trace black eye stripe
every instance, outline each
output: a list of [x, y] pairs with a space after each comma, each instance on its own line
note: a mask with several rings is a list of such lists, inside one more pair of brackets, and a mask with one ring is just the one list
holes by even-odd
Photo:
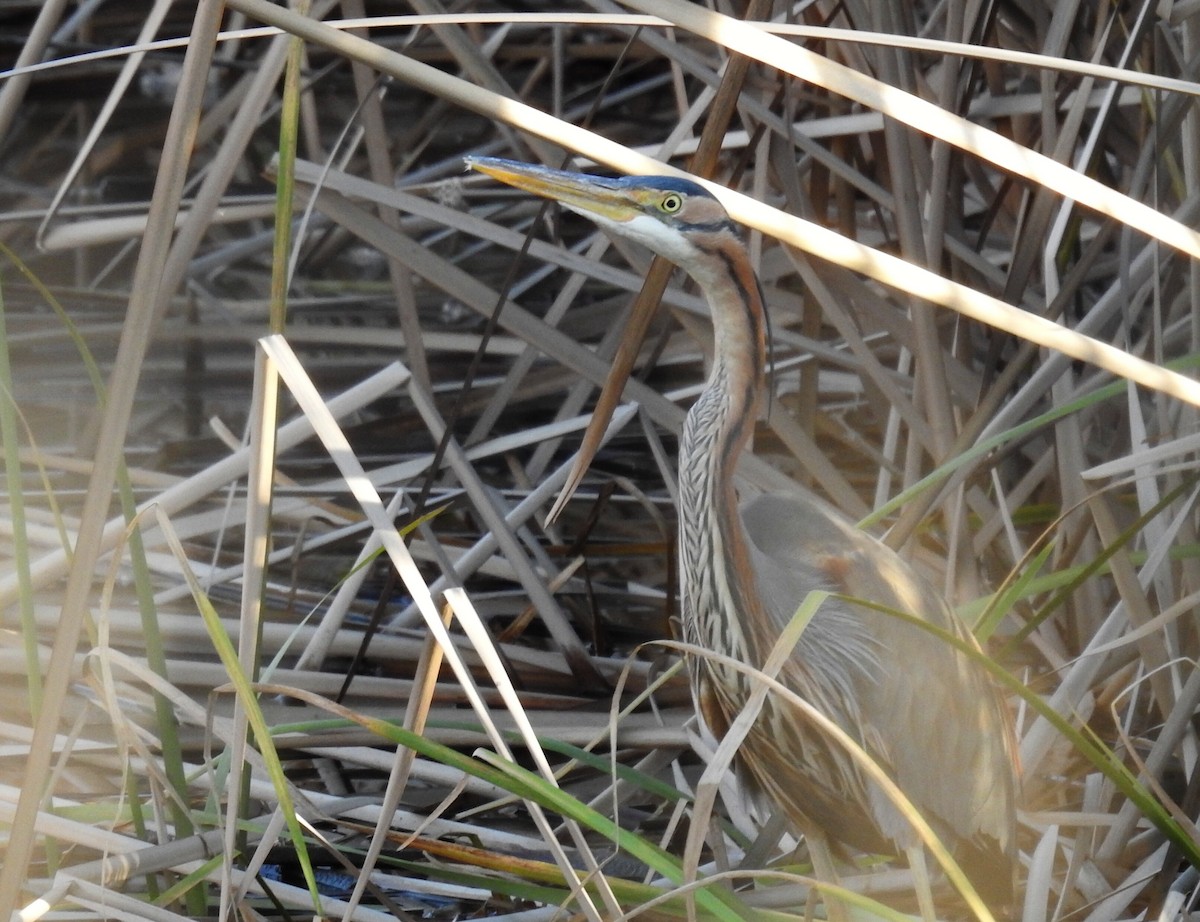
[[[690, 222], [681, 220], [680, 215], [686, 202], [685, 195], [669, 192], [656, 201], [647, 203], [642, 206], [643, 212], [662, 221], [669, 223], [683, 233], [697, 232], [706, 233], [727, 232], [741, 238], [740, 227], [726, 215], [715, 220]], [[673, 202], [678, 202], [677, 207], [669, 210], [667, 206]], [[707, 198], [713, 198], [704, 193]]]
[[685, 233], [694, 231], [712, 233], [727, 231], [740, 237], [738, 226], [730, 219], [722, 219], [711, 222], [678, 222], [674, 225]]

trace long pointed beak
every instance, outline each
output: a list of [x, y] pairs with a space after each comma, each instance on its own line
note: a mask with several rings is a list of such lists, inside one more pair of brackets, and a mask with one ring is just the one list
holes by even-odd
[[[603, 441], [606, 430], [632, 371], [659, 301], [672, 271], [671, 263], [656, 256], [644, 286], [635, 303], [622, 340], [565, 484], [547, 518], [547, 525], [554, 522], [577, 488]], [[613, 180], [497, 158], [466, 158], [467, 166], [514, 187], [560, 202], [586, 216], [600, 215], [618, 221], [630, 220], [637, 212], [620, 180]]]
[[629, 193], [627, 181], [554, 169], [538, 165], [498, 158], [482, 157], [469, 157], [464, 159], [467, 166], [508, 185], [560, 203], [570, 209], [589, 217], [599, 217], [618, 222], [628, 221], [640, 213], [640, 209]]

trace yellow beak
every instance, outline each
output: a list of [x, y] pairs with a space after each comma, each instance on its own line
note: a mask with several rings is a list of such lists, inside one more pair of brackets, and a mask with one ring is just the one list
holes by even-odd
[[476, 170], [513, 187], [556, 201], [573, 210], [588, 216], [597, 216], [618, 222], [629, 221], [642, 212], [629, 187], [631, 180], [627, 178], [613, 179], [587, 174], [558, 170], [542, 166], [498, 158], [484, 157], [469, 157], [464, 160], [468, 168]]

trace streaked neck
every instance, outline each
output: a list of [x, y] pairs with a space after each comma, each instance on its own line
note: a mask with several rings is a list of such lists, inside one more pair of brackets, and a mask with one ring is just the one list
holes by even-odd
[[[692, 273], [707, 295], [713, 319], [716, 355], [707, 385], [688, 414], [680, 444], [679, 461], [680, 493], [680, 568], [686, 637], [695, 643], [724, 649], [733, 634], [739, 646], [747, 646], [737, 626], [737, 613], [759, 605], [733, 483], [737, 460], [753, 431], [759, 406], [765, 351], [765, 319], [759, 286], [743, 250], [731, 243], [710, 253], [703, 273]], [[723, 643], [717, 645], [711, 638], [719, 632]]]

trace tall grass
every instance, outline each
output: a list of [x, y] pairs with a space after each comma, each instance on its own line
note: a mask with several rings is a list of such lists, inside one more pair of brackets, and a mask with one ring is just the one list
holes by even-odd
[[[672, 663], [674, 441], [712, 349], [702, 301], [683, 278], [539, 203], [462, 173], [462, 156], [476, 153], [633, 172], [688, 171], [711, 183], [747, 232], [772, 313], [772, 400], [741, 469], [743, 492], [812, 488], [903, 549], [974, 623], [1017, 717], [1023, 775], [1019, 920], [1181, 918], [1196, 858], [1196, 478], [1200, 257], [1194, 18], [1189, 8], [751, 3], [748, 22], [678, 0], [521, 9], [423, 3], [384, 19], [360, 2], [314, 2], [310, 10], [234, 0], [154, 7], [140, 22], [104, 5], [11, 12], [1, 77], [0, 424], [6, 469], [0, 635], [5, 703], [0, 708], [0, 908], [34, 917], [80, 911], [159, 919], [296, 910], [363, 920], [415, 916], [798, 918], [837, 897], [868, 918], [916, 912], [910, 872], [863, 855], [836, 886], [813, 880], [802, 849], [743, 800], [730, 773], [704, 774], [686, 684]], [[613, 361], [635, 370], [561, 519], [546, 522]], [[649, 332], [640, 348], [624, 338], [629, 314]]]

